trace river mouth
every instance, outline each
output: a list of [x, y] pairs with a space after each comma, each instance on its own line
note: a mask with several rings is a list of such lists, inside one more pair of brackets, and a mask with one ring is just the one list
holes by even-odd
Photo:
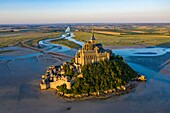
[[[18, 48], [18, 50], [13, 46], [11, 50], [17, 50], [8, 53], [4, 53], [0, 54], [0, 76], [1, 80], [0, 85], [0, 112], [35, 112], [40, 112], [44, 113], [49, 112], [68, 112], [66, 108], [72, 108], [68, 111], [73, 113], [78, 112], [85, 113], [89, 112], [108, 113], [120, 113], [124, 112], [129, 113], [136, 112], [140, 113], [147, 112], [156, 113], [154, 112], [168, 113], [170, 110], [169, 106], [170, 106], [170, 72], [170, 59], [169, 48], [151, 48], [125, 49], [114, 49], [113, 51], [115, 54], [122, 55], [127, 63], [136, 71], [143, 74], [147, 77], [147, 83], [141, 83], [135, 88], [133, 92], [119, 96], [112, 97], [108, 99], [100, 100], [90, 100], [84, 101], [68, 102], [65, 100], [56, 97], [55, 93], [50, 91], [40, 91], [39, 87], [39, 83], [41, 78], [41, 74], [45, 73], [48, 66], [53, 65], [61, 65], [64, 61], [59, 60], [56, 56], [23, 48]], [[74, 54], [72, 48], [68, 51], [62, 51], [63, 54]], [[153, 52], [155, 54], [146, 54], [149, 52]], [[143, 54], [134, 54], [137, 53], [142, 53]], [[65, 59], [66, 61], [70, 59]]]

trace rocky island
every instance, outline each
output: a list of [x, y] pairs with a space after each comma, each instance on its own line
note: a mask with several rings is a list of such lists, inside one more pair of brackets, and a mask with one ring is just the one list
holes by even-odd
[[124, 60], [121, 56], [117, 56], [113, 54], [111, 50], [107, 49], [104, 49], [101, 43], [97, 43], [94, 34], [92, 30], [92, 36], [88, 42], [85, 42], [81, 49], [76, 53], [75, 57], [70, 60], [70, 62], [65, 62], [60, 66], [50, 66], [46, 73], [42, 75], [42, 79], [40, 84], [40, 88], [43, 90], [50, 89], [48, 88], [56, 90], [57, 94], [63, 97], [68, 98], [77, 98], [106, 97], [106, 94], [118, 94], [128, 92], [133, 86], [134, 88], [134, 82], [132, 83], [133, 80], [137, 80], [139, 76], [135, 71], [130, 68], [130, 67]]

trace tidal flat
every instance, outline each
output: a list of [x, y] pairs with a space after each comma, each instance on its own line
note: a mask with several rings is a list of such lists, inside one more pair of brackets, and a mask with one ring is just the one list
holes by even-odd
[[[159, 55], [139, 56], [144, 54], [137, 54], [133, 56], [128, 54], [123, 56], [126, 62], [136, 71], [140, 73], [146, 75], [147, 79], [146, 83], [141, 83], [131, 92], [123, 95], [115, 96], [111, 97], [107, 99], [96, 99], [81, 101], [70, 102], [66, 100], [57, 97], [53, 91], [41, 91], [39, 87], [41, 76], [50, 65], [60, 65], [65, 61], [62, 61], [53, 55], [41, 53], [31, 50], [23, 48], [22, 49], [10, 48], [6, 49], [8, 50], [14, 50], [0, 54], [0, 108], [0, 112], [5, 113], [29, 113], [27, 112], [35, 113], [39, 112], [41, 113], [45, 113], [49, 112], [53, 113], [67, 113], [65, 112], [74, 113], [78, 112], [85, 113], [92, 113], [96, 112], [101, 113], [123, 113], [121, 112], [130, 113], [136, 112], [141, 113], [146, 112], [153, 113], [157, 112], [164, 113], [168, 113], [170, 110], [170, 75], [170, 60], [169, 62], [170, 54], [168, 50], [167, 53]], [[72, 52], [71, 48], [67, 53]]]

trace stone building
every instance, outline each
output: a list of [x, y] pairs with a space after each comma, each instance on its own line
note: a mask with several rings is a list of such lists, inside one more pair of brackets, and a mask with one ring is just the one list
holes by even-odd
[[60, 85], [66, 84], [67, 89], [71, 89], [71, 85], [75, 82], [75, 78], [72, 78], [72, 80], [69, 76], [65, 76], [65, 71], [64, 73], [63, 66], [65, 65], [69, 65], [70, 69], [72, 66], [64, 62], [57, 70], [55, 66], [50, 66], [48, 70], [47, 70], [45, 74], [42, 75], [42, 79], [40, 84], [40, 88], [43, 89], [49, 89], [47, 88], [57, 89], [57, 86], [62, 86]]
[[83, 49], [78, 50], [78, 51], [75, 56], [75, 62], [77, 65], [81, 65], [82, 66], [88, 63], [92, 63], [97, 62], [100, 60], [109, 60], [112, 53], [111, 50], [106, 50], [103, 48], [101, 43], [96, 43], [96, 39], [95, 39], [93, 31], [92, 30], [92, 35], [91, 39], [87, 42], [85, 42], [82, 48]]

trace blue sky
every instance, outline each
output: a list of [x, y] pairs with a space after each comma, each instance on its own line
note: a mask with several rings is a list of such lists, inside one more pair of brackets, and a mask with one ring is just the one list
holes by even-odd
[[133, 23], [154, 22], [170, 22], [170, 0], [0, 0], [0, 24], [20, 24], [43, 23]]

